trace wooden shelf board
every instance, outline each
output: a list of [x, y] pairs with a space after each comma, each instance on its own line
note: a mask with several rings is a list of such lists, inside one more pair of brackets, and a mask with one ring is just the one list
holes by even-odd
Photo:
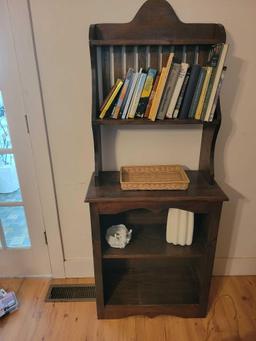
[[120, 173], [117, 171], [102, 171], [98, 179], [98, 184], [95, 184], [95, 178], [93, 173], [86, 197], [85, 201], [93, 203], [96, 202], [136, 202], [140, 201], [145, 202], [161, 202], [202, 201], [211, 202], [218, 201], [220, 202], [229, 200], [228, 199], [216, 182], [209, 184], [202, 171], [186, 171], [190, 181], [188, 190], [176, 190], [148, 191], [132, 190], [130, 191], [121, 189], [120, 184]]
[[212, 126], [216, 125], [220, 123], [219, 120], [215, 120], [211, 122], [204, 122], [200, 120], [192, 119], [168, 119], [152, 121], [147, 119], [114, 119], [110, 119], [106, 118], [108, 119], [97, 119], [92, 121], [93, 126], [94, 125], [115, 126], [134, 125], [139, 126], [137, 125], [153, 126], [157, 127], [158, 126], [167, 126], [171, 125], [175, 126], [180, 125], [199, 125]]
[[198, 240], [194, 241], [191, 246], [185, 246], [173, 245], [166, 242], [166, 225], [144, 225], [140, 226], [136, 225], [136, 228], [133, 229], [132, 238], [129, 244], [123, 249], [110, 248], [104, 240], [104, 247], [102, 255], [103, 259], [151, 259], [174, 258], [198, 258], [202, 257], [205, 253], [205, 249], [202, 241]]
[[112, 273], [109, 267], [106, 270], [104, 278], [105, 304], [116, 305], [153, 305], [188, 304], [199, 304], [199, 283], [190, 265], [172, 265], [167, 263], [163, 266], [162, 261], [156, 262], [146, 261], [142, 261], [131, 268], [121, 269], [113, 268]]
[[186, 39], [155, 39], [157, 40], [151, 39], [141, 39], [134, 40], [136, 39], [123, 39], [101, 40], [90, 40], [90, 45], [95, 46], [143, 46], [147, 45], [152, 46], [157, 45], [155, 46], [164, 45], [208, 45], [217, 44], [223, 42], [223, 41], [218, 38], [214, 38], [210, 39], [211, 38], [202, 39], [204, 38], [200, 38], [196, 40]]
[[153, 317], [160, 315], [172, 315], [182, 317], [205, 317], [205, 313], [201, 308], [200, 304], [172, 304], [142, 305], [143, 304], [135, 305], [116, 305], [106, 304], [104, 307], [104, 318], [107, 319], [116, 319], [116, 318], [132, 316], [137, 315], [145, 315]]

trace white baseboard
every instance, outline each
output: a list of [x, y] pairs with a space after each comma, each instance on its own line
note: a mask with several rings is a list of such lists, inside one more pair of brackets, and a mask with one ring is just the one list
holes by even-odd
[[94, 277], [93, 262], [92, 258], [77, 258], [73, 259], [67, 260], [64, 263], [65, 270], [65, 274], [67, 278], [87, 277]]
[[251, 257], [253, 258], [216, 258], [215, 260], [213, 274], [216, 275], [224, 275], [228, 276], [235, 275], [256, 275], [256, 257]]

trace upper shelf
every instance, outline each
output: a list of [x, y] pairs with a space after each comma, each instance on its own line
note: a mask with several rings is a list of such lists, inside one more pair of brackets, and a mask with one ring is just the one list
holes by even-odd
[[134, 119], [97, 119], [92, 121], [93, 125], [100, 126], [100, 125], [109, 126], [142, 126], [175, 126], [180, 125], [178, 126], [189, 125], [194, 125], [215, 126], [219, 124], [220, 124], [220, 120], [215, 120], [211, 122], [205, 122], [200, 120], [190, 119], [168, 119], [152, 121], [147, 119], [139, 119]]
[[160, 39], [156, 40], [150, 39], [118, 39], [104, 40], [98, 39], [100, 40], [93, 39], [95, 40], [90, 40], [90, 44], [93, 46], [149, 46], [182, 45], [212, 45], [217, 44], [220, 42], [219, 38], [214, 38], [214, 37], [210, 39], [208, 38], [197, 38], [197, 40], [192, 42], [190, 39], [181, 38], [179, 39]]
[[90, 35], [89, 37], [91, 45], [101, 46], [102, 45], [180, 45], [211, 44], [224, 43], [226, 40], [226, 35], [224, 27], [220, 24], [206, 23], [185, 23], [180, 20], [171, 6], [166, 0], [148, 0], [141, 7], [131, 22], [127, 23], [120, 23], [98, 24], [90, 26]]

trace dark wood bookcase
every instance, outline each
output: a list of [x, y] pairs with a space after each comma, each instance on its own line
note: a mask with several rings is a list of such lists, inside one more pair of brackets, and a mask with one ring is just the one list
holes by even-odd
[[[154, 122], [144, 119], [121, 120], [107, 119], [98, 120], [99, 106], [109, 91], [115, 79], [119, 77], [123, 78], [129, 67], [154, 67], [159, 70], [166, 62], [169, 52], [175, 47], [175, 59], [180, 62], [185, 45], [188, 64], [193, 63], [195, 51], [199, 51], [197, 57], [200, 64], [205, 65], [211, 45], [225, 42], [226, 36], [224, 26], [217, 24], [187, 24], [180, 21], [169, 3], [164, 0], [148, 0], [140, 9], [132, 21], [124, 24], [101, 24], [91, 25], [89, 34], [92, 72], [92, 127], [94, 140], [95, 168], [86, 197], [90, 207], [96, 289], [97, 312], [100, 319], [115, 318], [141, 314], [151, 316], [162, 314], [169, 314], [187, 317], [204, 317], [207, 313], [209, 292], [220, 217], [223, 202], [229, 200], [214, 180], [214, 148], [221, 121], [221, 111], [219, 101], [217, 106], [214, 121], [206, 122], [190, 119], [185, 120], [169, 119]], [[102, 163], [101, 132], [102, 127], [137, 126], [150, 126], [156, 129], [162, 126], [191, 126], [202, 125], [202, 135], [199, 166], [199, 170], [187, 171], [190, 181], [189, 189], [185, 191], [121, 191], [118, 171], [103, 171]], [[165, 233], [168, 208], [177, 208], [193, 211], [195, 215], [195, 221], [193, 242], [191, 246], [175, 246], [166, 242]], [[129, 245], [124, 249], [114, 249], [109, 247], [105, 240], [105, 232], [108, 227], [119, 222], [133, 228], [133, 236]]]

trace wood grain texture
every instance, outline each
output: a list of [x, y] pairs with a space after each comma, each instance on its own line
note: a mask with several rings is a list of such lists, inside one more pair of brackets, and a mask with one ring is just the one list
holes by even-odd
[[[90, 205], [97, 299], [97, 313], [99, 318], [121, 317], [139, 314], [151, 316], [162, 314], [199, 317], [205, 316], [207, 312], [212, 269], [216, 245], [222, 202], [228, 199], [214, 180], [214, 150], [221, 119], [220, 105], [218, 104], [216, 117], [213, 122], [207, 123], [191, 120], [167, 120], [152, 123], [146, 120], [98, 120], [96, 114], [99, 110], [99, 96], [97, 89], [105, 96], [109, 91], [115, 77], [123, 77], [124, 68], [134, 67], [137, 72], [139, 66], [146, 68], [150, 65], [150, 60], [160, 69], [166, 62], [171, 51], [175, 51], [175, 62], [181, 62], [185, 56], [184, 51], [188, 51], [188, 61], [205, 65], [212, 44], [224, 43], [227, 37], [223, 25], [213, 24], [187, 24], [180, 21], [170, 4], [164, 0], [149, 0], [144, 3], [130, 23], [118, 24], [99, 24], [91, 25], [89, 34], [92, 70], [92, 126], [94, 139], [95, 169], [86, 198]], [[189, 188], [185, 191], [121, 191], [119, 172], [103, 172], [102, 155], [101, 126], [138, 125], [149, 125], [153, 127], [183, 125], [191, 126], [194, 124], [203, 124], [203, 133], [201, 147], [199, 171], [187, 171], [190, 182]], [[157, 231], [161, 225], [166, 226], [166, 220], [160, 223], [153, 223], [156, 215], [163, 218], [163, 210], [167, 211], [170, 207], [184, 209], [196, 213], [201, 230], [194, 245], [181, 252], [176, 248], [167, 247], [162, 239], [158, 239]], [[145, 217], [142, 225], [146, 232], [138, 233], [137, 238], [122, 258], [120, 253], [104, 249], [105, 230], [123, 216], [119, 223], [127, 222], [125, 218], [137, 220], [135, 211], [144, 209], [151, 212], [147, 218], [140, 210], [141, 218]], [[188, 261], [188, 267], [180, 266], [172, 271], [173, 262]], [[96, 59], [99, 48], [101, 52], [101, 59]], [[124, 67], [122, 50], [126, 51]], [[99, 64], [105, 67], [97, 70]], [[190, 273], [189, 266], [193, 269], [193, 274]], [[145, 268], [147, 261], [150, 266]]]
[[86, 196], [86, 202], [127, 202], [132, 201], [135, 208], [136, 202], [164, 202], [187, 201], [204, 201], [208, 202], [221, 201], [226, 201], [227, 198], [215, 181], [211, 186], [205, 178], [203, 172], [193, 171], [185, 171], [190, 180], [189, 188], [185, 191], [125, 191], [121, 190], [120, 181], [120, 174], [116, 171], [105, 171], [100, 174], [100, 180], [99, 185], [94, 185], [94, 173]]
[[[127, 40], [126, 45], [130, 45], [143, 44], [147, 45], [182, 44], [213, 44], [225, 42], [226, 36], [224, 27], [219, 24], [189, 24], [181, 22], [168, 2], [164, 0], [149, 0], [144, 3], [130, 23], [116, 24], [96, 24], [94, 30], [90, 36], [91, 44], [96, 45], [102, 45], [106, 44], [117, 45], [122, 45], [124, 40]], [[149, 27], [153, 28], [150, 31]]]
[[[115, 320], [97, 320], [95, 302], [84, 302], [46, 303], [44, 300], [49, 284], [53, 282], [49, 279], [0, 279], [0, 287], [10, 290], [15, 290], [20, 302], [20, 310], [0, 320], [0, 341], [7, 341], [17, 340], [22, 341], [83, 341], [154, 341], [158, 340], [165, 341], [175, 340], [190, 341], [219, 341], [224, 340], [231, 341], [236, 340], [255, 341], [256, 337], [256, 276], [243, 276], [239, 277], [214, 277], [210, 297], [210, 310], [206, 319], [181, 318], [164, 316], [159, 316], [153, 319], [144, 316], [127, 318]], [[67, 280], [53, 280], [57, 283], [92, 283], [92, 280], [80, 279], [71, 279]]]

